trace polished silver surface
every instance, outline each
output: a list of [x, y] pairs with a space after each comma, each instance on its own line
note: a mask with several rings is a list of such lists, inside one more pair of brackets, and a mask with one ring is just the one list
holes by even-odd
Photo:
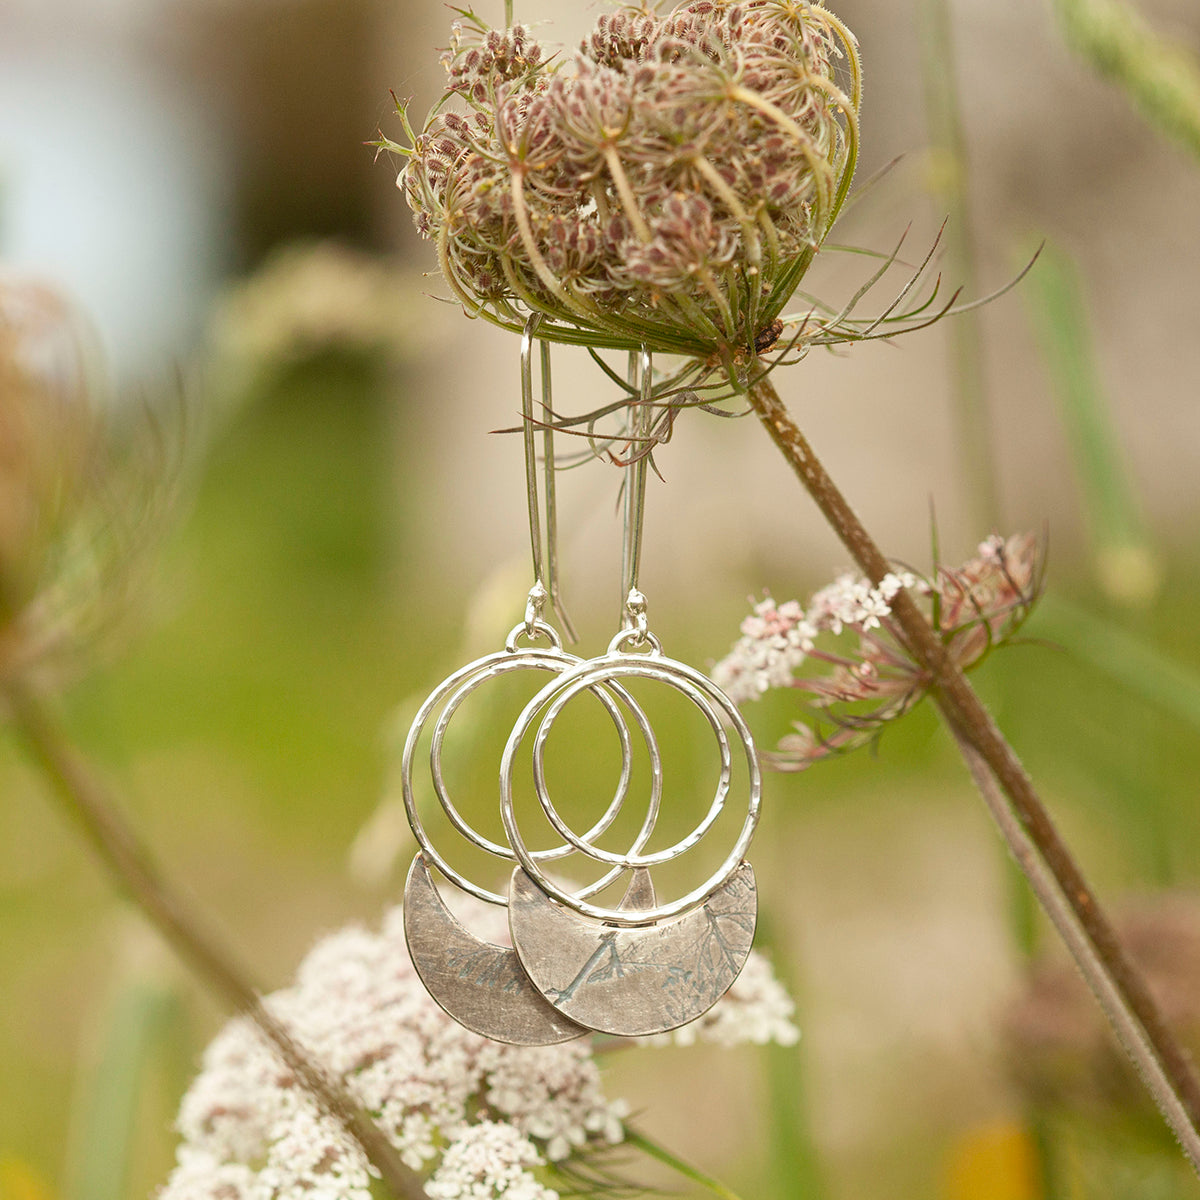
[[[630, 929], [580, 916], [549, 897], [520, 867], [514, 872], [509, 891], [509, 919], [513, 943], [531, 982], [554, 1008], [582, 1026], [614, 1035], [639, 1036], [666, 1032], [701, 1016], [726, 993], [743, 967], [752, 945], [757, 913], [756, 887], [752, 867], [744, 862], [701, 906], [683, 917]], [[645, 887], [636, 871], [630, 890]]]
[[492, 1040], [519, 1045], [549, 1045], [571, 1040], [589, 1032], [549, 1004], [532, 985], [514, 950], [476, 938], [451, 912], [439, 894], [423, 856], [415, 856], [405, 888], [404, 919], [405, 934], [413, 964], [431, 997], [459, 1024]]
[[638, 399], [629, 405], [628, 424], [629, 443], [624, 486], [624, 517], [622, 571], [622, 627], [635, 630], [641, 642], [647, 634], [645, 598], [639, 590], [639, 579], [643, 533], [647, 474], [653, 442], [650, 437], [653, 418], [653, 358], [648, 348], [643, 347], [640, 353], [630, 352], [628, 378], [631, 391], [637, 390]]

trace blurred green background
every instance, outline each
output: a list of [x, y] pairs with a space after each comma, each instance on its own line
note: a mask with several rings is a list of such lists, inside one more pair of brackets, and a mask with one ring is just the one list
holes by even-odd
[[[266, 988], [282, 986], [317, 936], [397, 900], [409, 851], [379, 805], [415, 696], [500, 639], [524, 609], [525, 559], [519, 445], [487, 432], [511, 424], [518, 404], [515, 346], [428, 298], [429, 248], [412, 244], [392, 171], [360, 145], [388, 115], [387, 86], [431, 100], [446, 20], [438, 5], [261, 0], [253, 4], [12, 4], [1, 58], [45, 67], [9, 72], [0, 139], [3, 257], [63, 281], [89, 305], [127, 387], [189, 362], [188, 394], [208, 425], [191, 433], [195, 481], [125, 648], [68, 693], [68, 720], [165, 868]], [[886, 248], [909, 219], [921, 253], [949, 210], [974, 244], [948, 242], [945, 279], [989, 291], [1045, 237], [1053, 243], [1020, 290], [982, 311], [974, 351], [951, 327], [795, 367], [780, 386], [866, 522], [897, 556], [927, 567], [932, 502], [948, 562], [968, 555], [991, 526], [1049, 530], [1049, 591], [1019, 644], [990, 660], [977, 681], [1103, 897], [1110, 900], [1194, 1045], [1200, 1030], [1200, 552], [1200, 417], [1194, 400], [1200, 372], [1200, 166], [1187, 135], [1187, 72], [1200, 38], [1194, 6], [1162, 2], [1141, 9], [1183, 55], [1182, 117], [1173, 124], [1139, 99], [1139, 75], [1168, 61], [1162, 46], [1114, 66], [1081, 34], [1075, 5], [950, 3], [950, 43], [932, 6], [837, 5], [862, 40], [868, 80], [865, 178], [900, 152], [907, 156], [839, 226], [838, 240]], [[765, 903], [764, 940], [796, 997], [803, 1040], [795, 1049], [669, 1049], [614, 1056], [608, 1089], [630, 1098], [646, 1129], [750, 1198], [1017, 1200], [1060, 1197], [1189, 1198], [1200, 1192], [1082, 1000], [1040, 959], [1057, 953], [1007, 862], [950, 741], [924, 708], [887, 732], [878, 748], [769, 782], [754, 861]], [[0, 735], [0, 1198], [110, 1200], [151, 1194], [173, 1161], [173, 1110], [222, 1014], [111, 889], [7, 732]], [[751, 593], [803, 599], [846, 562], [757, 427], [695, 415], [659, 457], [668, 483], [652, 487], [644, 580], [655, 630], [676, 658], [704, 665], [727, 652]], [[33, 221], [37, 186], [67, 188], [44, 168], [54, 80], [87, 59], [113, 46], [169, 96], [158, 143], [112, 98], [113, 151], [136, 180], [163, 174], [153, 230], [115, 219], [128, 205], [102, 187]], [[568, 602], [589, 648], [606, 645], [615, 611], [618, 473], [595, 462], [564, 477], [563, 551]], [[984, 496], [961, 398], [977, 385], [990, 400], [984, 442], [998, 500]], [[518, 4], [520, 18], [556, 18], [544, 36], [569, 43], [595, 14]], [[787, 731], [789, 697], [774, 695], [747, 713], [767, 745]], [[812, 288], [850, 294], [862, 260], [833, 253]], [[604, 395], [596, 372], [564, 355], [562, 396]], [[111, 288], [124, 237], [141, 250], [125, 259], [132, 304]], [[68, 254], [53, 235], [81, 222], [91, 240]], [[304, 242], [332, 236], [354, 252]]]

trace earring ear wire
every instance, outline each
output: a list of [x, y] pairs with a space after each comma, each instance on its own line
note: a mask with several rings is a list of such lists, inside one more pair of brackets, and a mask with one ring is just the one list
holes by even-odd
[[[534, 578], [534, 583], [529, 593], [526, 612], [526, 631], [531, 637], [547, 602], [555, 613], [569, 642], [577, 642], [577, 635], [561, 599], [558, 582], [556, 489], [553, 432], [554, 416], [550, 344], [536, 337], [536, 331], [542, 319], [541, 314], [535, 312], [526, 320], [521, 347], [522, 424], [527, 492], [528, 516]], [[537, 479], [537, 454], [532, 374], [533, 342], [538, 341], [540, 352], [542, 455], [545, 529], [543, 538], [542, 512]]]
[[635, 644], [641, 645], [647, 638], [646, 598], [639, 589], [639, 580], [644, 521], [646, 483], [650, 452], [649, 439], [653, 421], [653, 355], [644, 345], [640, 351], [629, 354], [628, 383], [638, 398], [630, 403], [628, 422], [629, 447], [624, 484], [624, 510], [621, 625], [623, 629], [636, 631]]

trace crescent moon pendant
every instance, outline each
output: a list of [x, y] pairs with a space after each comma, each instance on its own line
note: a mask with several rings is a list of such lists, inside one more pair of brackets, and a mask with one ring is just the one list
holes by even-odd
[[573, 912], [544, 893], [522, 868], [514, 871], [509, 889], [509, 920], [514, 946], [529, 979], [547, 1001], [571, 1020], [596, 1031], [625, 1036], [641, 1036], [670, 1031], [699, 1017], [727, 992], [746, 962], [753, 941], [757, 912], [756, 885], [752, 867], [744, 860], [722, 886], [697, 908], [680, 917], [641, 927], [620, 927]]
[[514, 950], [476, 938], [452, 913], [437, 890], [423, 856], [419, 854], [413, 860], [405, 887], [404, 928], [412, 962], [427, 991], [444, 1011], [463, 1026], [492, 1040], [518, 1045], [552, 1045], [577, 1038], [590, 1032], [550, 1005], [531, 984]]

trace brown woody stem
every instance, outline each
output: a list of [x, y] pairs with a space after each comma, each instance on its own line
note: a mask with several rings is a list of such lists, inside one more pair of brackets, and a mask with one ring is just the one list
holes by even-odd
[[[908, 592], [902, 590], [891, 600], [892, 613], [911, 654], [932, 679], [932, 695], [959, 744], [1010, 849], [1043, 903], [1196, 1172], [1200, 1175], [1200, 1087], [1190, 1061], [1168, 1027], [1141, 974], [1129, 958], [1013, 750], [957, 664]], [[782, 402], [769, 377], [763, 377], [751, 388], [750, 401], [759, 419], [859, 567], [876, 585], [893, 568], [832, 480]]]
[[265, 1006], [260, 995], [190, 911], [182, 899], [167, 886], [148, 853], [81, 756], [71, 746], [57, 721], [35, 695], [17, 685], [9, 685], [4, 693], [16, 725], [37, 765], [44, 771], [69, 816], [83, 833], [115, 880], [187, 964], [227, 1004], [250, 1018], [325, 1113], [337, 1120], [358, 1143], [396, 1200], [426, 1200], [419, 1178], [402, 1161], [385, 1134], [342, 1085], [309, 1057]]

